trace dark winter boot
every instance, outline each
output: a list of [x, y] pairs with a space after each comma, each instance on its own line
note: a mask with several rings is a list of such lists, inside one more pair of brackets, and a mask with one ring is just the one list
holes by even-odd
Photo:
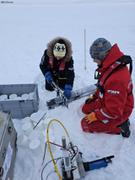
[[121, 130], [121, 135], [124, 137], [128, 138], [129, 137], [131, 132], [130, 131], [129, 126], [130, 128], [130, 124], [129, 119], [127, 120], [119, 126]]

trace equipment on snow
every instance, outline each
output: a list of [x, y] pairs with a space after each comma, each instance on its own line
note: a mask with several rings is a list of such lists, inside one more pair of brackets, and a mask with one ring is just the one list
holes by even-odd
[[[71, 141], [69, 144], [70, 145], [67, 145], [65, 137], [63, 138], [62, 139], [62, 153], [63, 157], [62, 155], [61, 166], [62, 176], [62, 180], [75, 180], [79, 179], [84, 178], [86, 174], [85, 171], [83, 164], [81, 153], [75, 150], [75, 145], [74, 147]], [[72, 156], [71, 151], [73, 151], [73, 155]]]
[[[68, 107], [67, 100], [67, 99], [64, 94], [64, 91], [60, 88], [59, 87], [59, 86], [54, 83], [56, 82], [52, 82], [51, 86], [53, 87], [57, 94], [57, 98], [58, 96], [61, 100], [62, 98], [63, 104], [64, 106]], [[49, 109], [50, 109], [50, 108], [49, 107]]]
[[[79, 180], [84, 179], [85, 175], [86, 177], [86, 172], [91, 170], [98, 169], [106, 166], [113, 161], [110, 160], [115, 156], [111, 155], [113, 156], [104, 157], [104, 158], [93, 161], [87, 162], [83, 162], [82, 153], [80, 152], [79, 151], [78, 147], [74, 145], [73, 144], [70, 139], [70, 137], [67, 130], [64, 125], [60, 121], [56, 119], [52, 119], [48, 124], [46, 133], [48, 150], [50, 154], [52, 160], [46, 163], [47, 164], [50, 162], [52, 162], [54, 166], [55, 171], [57, 174], [59, 178], [59, 180]], [[61, 141], [62, 143], [62, 145], [57, 144], [55, 143], [51, 143], [49, 136], [49, 129], [52, 123], [58, 123], [59, 123], [59, 124], [63, 129], [65, 133], [64, 133], [66, 136], [67, 137], [63, 136]], [[51, 147], [51, 144], [55, 145], [61, 148], [62, 153], [62, 157], [58, 158], [54, 158]], [[60, 160], [59, 169], [57, 165], [57, 164], [57, 160]], [[44, 170], [47, 165], [44, 165], [46, 166], [42, 169]], [[59, 170], [60, 168], [61, 170], [61, 171]], [[43, 175], [43, 170], [42, 173]]]
[[[61, 166], [62, 176], [62, 180], [78, 180], [82, 179], [86, 176], [86, 172], [89, 171], [102, 168], [108, 166], [108, 163], [110, 163], [113, 161], [110, 159], [114, 158], [114, 155], [110, 156], [104, 157], [103, 158], [88, 162], [83, 162], [82, 153], [77, 150], [76, 152], [74, 148], [75, 147], [77, 146], [73, 146], [72, 142], [69, 143], [69, 145], [67, 145], [66, 140], [65, 138], [62, 138], [62, 155]], [[74, 156], [72, 157], [70, 153], [71, 149], [73, 152]]]
[[52, 109], [61, 105], [64, 106], [66, 106], [67, 107], [69, 103], [73, 101], [89, 95], [94, 93], [97, 87], [95, 86], [97, 85], [90, 85], [86, 87], [82, 88], [78, 90], [72, 91], [71, 97], [68, 99], [64, 96], [63, 91], [57, 86], [55, 85], [57, 84], [53, 84], [56, 90], [57, 90], [57, 95], [59, 95], [55, 98], [51, 99], [52, 100], [47, 101], [47, 105], [48, 109]]
[[108, 163], [111, 163], [113, 161], [110, 159], [114, 158], [114, 155], [106, 157], [103, 158], [88, 162], [85, 162], [83, 163], [85, 171], [88, 171], [101, 168], [103, 167], [107, 167]]
[[12, 180], [13, 178], [14, 166], [15, 162], [16, 152], [17, 147], [16, 146], [17, 134], [15, 129], [13, 125], [13, 123], [11, 119], [11, 114], [0, 111], [0, 180]]

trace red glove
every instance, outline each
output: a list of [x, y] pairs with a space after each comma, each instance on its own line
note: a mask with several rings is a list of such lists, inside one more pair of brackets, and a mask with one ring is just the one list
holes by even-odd
[[97, 120], [97, 118], [94, 112], [93, 112], [89, 114], [85, 117], [85, 119], [87, 122], [89, 124]]

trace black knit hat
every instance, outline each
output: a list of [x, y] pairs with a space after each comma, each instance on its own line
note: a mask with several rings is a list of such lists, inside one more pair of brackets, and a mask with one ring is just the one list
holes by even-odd
[[100, 38], [96, 39], [93, 43], [90, 48], [90, 54], [93, 59], [97, 59], [102, 61], [106, 56], [107, 52], [111, 49], [112, 46], [110, 42], [104, 38]]

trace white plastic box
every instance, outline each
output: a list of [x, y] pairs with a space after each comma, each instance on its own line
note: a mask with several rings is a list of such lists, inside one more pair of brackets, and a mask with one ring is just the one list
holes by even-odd
[[19, 119], [23, 118], [27, 116], [29, 116], [33, 113], [38, 111], [39, 101], [38, 91], [38, 87], [37, 84], [10, 84], [8, 85], [0, 85], [0, 110], [1, 110], [5, 112], [10, 112], [12, 117], [12, 118], [16, 118]]

